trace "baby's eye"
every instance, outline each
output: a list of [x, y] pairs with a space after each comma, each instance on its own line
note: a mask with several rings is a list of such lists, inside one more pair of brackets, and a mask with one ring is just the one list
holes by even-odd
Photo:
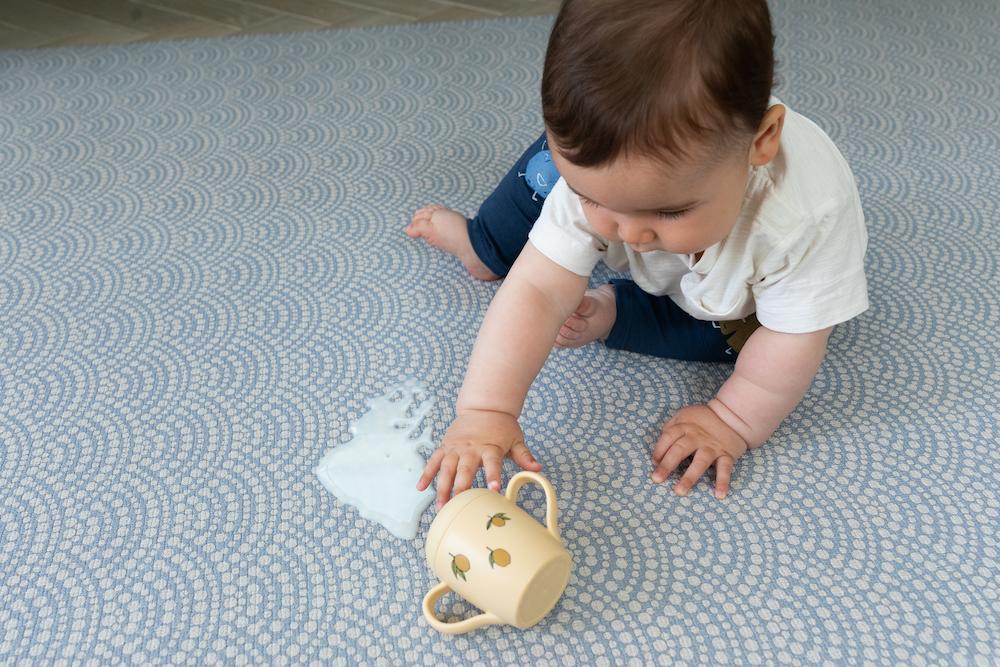
[[580, 199], [583, 204], [588, 206], [595, 207], [595, 208], [599, 206], [597, 203], [581, 195], [578, 195]]
[[673, 211], [657, 211], [655, 215], [659, 218], [668, 219], [676, 219], [681, 217], [688, 213], [692, 209], [683, 209], [685, 210]]

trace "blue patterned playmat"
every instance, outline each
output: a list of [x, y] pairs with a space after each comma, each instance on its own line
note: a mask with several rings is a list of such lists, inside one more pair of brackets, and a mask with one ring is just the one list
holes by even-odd
[[[855, 169], [869, 225], [870, 311], [833, 332], [828, 357], [805, 400], [764, 447], [738, 461], [730, 498], [717, 502], [704, 480], [684, 499], [649, 481], [650, 450], [663, 420], [683, 405], [709, 398], [727, 375], [726, 367], [658, 360], [593, 346], [553, 353], [528, 397], [521, 423], [559, 497], [562, 535], [576, 565], [565, 595], [543, 623], [524, 631], [497, 625], [460, 638], [438, 635], [420, 617], [419, 603], [434, 580], [422, 552], [431, 509], [413, 541], [399, 540], [329, 494], [312, 472], [323, 453], [345, 440], [370, 399], [410, 376], [421, 380], [435, 401], [429, 424], [437, 438], [447, 425], [478, 326], [497, 285], [472, 281], [454, 258], [407, 238], [402, 231], [415, 207], [436, 201], [471, 213], [541, 127], [538, 91], [549, 17], [87, 48], [0, 51], [0, 662], [438, 664], [997, 664], [1000, 660], [998, 401], [1000, 174], [1000, 9], [995, 1], [782, 0], [774, 3], [781, 99], [828, 130]], [[521, 493], [527, 510], [542, 516], [541, 492]], [[442, 612], [456, 618], [472, 610], [447, 597]]]

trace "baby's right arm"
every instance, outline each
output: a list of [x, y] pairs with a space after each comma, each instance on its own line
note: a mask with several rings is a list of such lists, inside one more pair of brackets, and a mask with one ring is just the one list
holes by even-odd
[[416, 488], [424, 490], [437, 473], [437, 508], [450, 499], [453, 489], [456, 493], [469, 489], [480, 466], [485, 467], [487, 482], [492, 489], [499, 490], [502, 458], [508, 454], [523, 468], [537, 470], [541, 468], [527, 449], [517, 420], [529, 387], [547, 358], [562, 324], [578, 306], [587, 286], [587, 277], [571, 273], [542, 254], [528, 241], [490, 305], [480, 328], [456, 407], [456, 418], [427, 464]]

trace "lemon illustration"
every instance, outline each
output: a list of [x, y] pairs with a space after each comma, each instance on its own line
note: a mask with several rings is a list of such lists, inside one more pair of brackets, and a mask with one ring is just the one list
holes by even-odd
[[451, 568], [454, 575], [461, 578], [465, 581], [467, 581], [465, 573], [469, 571], [471, 566], [470, 562], [467, 556], [461, 554], [455, 555], [448, 553], [452, 558]]
[[489, 561], [491, 568], [495, 565], [499, 565], [501, 567], [505, 567], [509, 565], [511, 561], [511, 556], [505, 549], [499, 548], [494, 550], [488, 547], [487, 548], [490, 552]]
[[486, 527], [487, 531], [491, 526], [495, 526], [500, 527], [504, 526], [506, 522], [511, 518], [504, 513], [500, 512], [492, 515], [489, 519]]

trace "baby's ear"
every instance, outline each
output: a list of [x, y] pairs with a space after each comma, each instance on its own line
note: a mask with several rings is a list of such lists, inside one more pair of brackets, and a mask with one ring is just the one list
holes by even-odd
[[752, 166], [761, 166], [770, 162], [777, 153], [780, 147], [780, 141], [786, 109], [783, 105], [777, 104], [770, 107], [762, 120], [751, 146], [750, 162]]

